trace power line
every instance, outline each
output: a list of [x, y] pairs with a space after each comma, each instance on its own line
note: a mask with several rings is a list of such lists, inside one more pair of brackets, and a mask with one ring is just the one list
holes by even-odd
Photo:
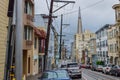
[[46, 2], [48, 10], [48, 12], [50, 8], [49, 7], [48, 0], [46, 0]]
[[[85, 10], [94, 6], [95, 6], [100, 3], [104, 1], [105, 0], [101, 0], [97, 2], [86, 7], [81, 9], [81, 11]], [[66, 13], [62, 14], [65, 15], [66, 15], [78, 12], [78, 10], [76, 10]], [[60, 16], [59, 14], [58, 16]]]

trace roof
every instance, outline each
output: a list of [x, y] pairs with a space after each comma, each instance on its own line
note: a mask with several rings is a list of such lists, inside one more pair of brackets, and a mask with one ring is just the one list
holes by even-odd
[[35, 27], [33, 27], [34, 31], [35, 34], [39, 37], [45, 39], [46, 37], [46, 32], [43, 30], [39, 29]]
[[120, 4], [115, 4], [115, 6], [114, 4], [112, 8], [115, 9], [120, 7]]
[[95, 33], [97, 33], [102, 30], [106, 28], [109, 28], [110, 24], [107, 24], [105, 25], [96, 31]]

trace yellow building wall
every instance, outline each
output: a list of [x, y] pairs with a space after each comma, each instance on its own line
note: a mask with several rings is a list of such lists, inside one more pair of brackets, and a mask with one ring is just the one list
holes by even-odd
[[0, 0], [0, 80], [3, 80], [4, 72], [4, 65], [5, 61], [6, 47], [6, 42], [7, 40], [6, 41], [7, 37], [7, 27], [5, 26], [8, 26], [8, 22], [7, 13], [8, 4], [8, 0]]
[[[38, 65], [39, 67], [38, 62], [38, 58], [36, 59], [34, 59], [34, 56], [38, 56], [39, 45], [38, 44], [39, 43], [38, 40], [39, 41], [37, 36], [34, 35], [34, 39], [35, 39], [36, 36], [37, 39], [37, 46], [35, 50], [34, 46], [33, 44], [33, 52], [32, 56], [33, 54], [32, 63], [32, 75], [38, 74]], [[34, 44], [34, 42], [32, 43]], [[34, 41], [35, 41], [36, 40], [34, 40]]]

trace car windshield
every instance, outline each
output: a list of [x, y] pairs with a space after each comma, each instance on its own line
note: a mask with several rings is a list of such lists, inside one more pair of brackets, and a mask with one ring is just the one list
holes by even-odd
[[61, 68], [66, 68], [68, 66], [64, 65], [61, 65]]
[[76, 63], [72, 63], [68, 64], [68, 67], [77, 67], [79, 65]]
[[108, 65], [108, 67], [112, 67], [112, 65]]
[[41, 78], [47, 78], [48, 79], [53, 78], [57, 78], [57, 74], [54, 72], [44, 72]]
[[120, 69], [120, 64], [119, 67]]
[[68, 71], [62, 70], [58, 70], [56, 71], [57, 73], [58, 78], [64, 79], [62, 78], [66, 79], [64, 78], [69, 78], [69, 76], [67, 72]]
[[98, 68], [102, 68], [103, 66], [102, 65], [98, 65]]

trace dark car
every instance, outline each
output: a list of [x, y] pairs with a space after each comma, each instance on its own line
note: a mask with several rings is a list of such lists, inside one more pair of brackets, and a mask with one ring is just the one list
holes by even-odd
[[43, 72], [42, 76], [39, 78], [37, 79], [40, 80], [71, 80], [71, 79], [68, 74], [66, 70], [50, 70], [52, 71], [47, 71]]
[[120, 76], [120, 65], [115, 65], [115, 67], [114, 65], [110, 71], [110, 73], [111, 75]]

